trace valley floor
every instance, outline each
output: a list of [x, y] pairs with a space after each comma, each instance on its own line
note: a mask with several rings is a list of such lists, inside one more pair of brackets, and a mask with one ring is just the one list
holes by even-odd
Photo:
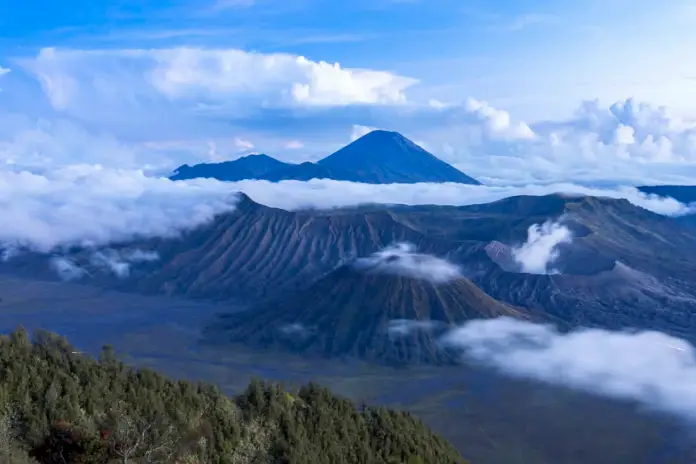
[[147, 297], [102, 290], [95, 287], [1, 277], [0, 282], [0, 331], [7, 332], [21, 324], [29, 330], [42, 328], [65, 335], [76, 347], [95, 354], [106, 343], [112, 344], [127, 363], [151, 367], [174, 377], [215, 382], [230, 394], [240, 392], [254, 376], [294, 384], [314, 380], [354, 400], [400, 407], [416, 413], [430, 426], [453, 442], [467, 459], [475, 463], [498, 464], [531, 463], [539, 464], [589, 462], [600, 464], [689, 462], [690, 445], [677, 421], [638, 410], [635, 406], [534, 383], [503, 378], [489, 371], [471, 366], [452, 368], [419, 368], [399, 369], [303, 359], [299, 357], [251, 351], [243, 347], [222, 351], [198, 348], [197, 343], [200, 328], [219, 310], [230, 311], [231, 307], [156, 297]]

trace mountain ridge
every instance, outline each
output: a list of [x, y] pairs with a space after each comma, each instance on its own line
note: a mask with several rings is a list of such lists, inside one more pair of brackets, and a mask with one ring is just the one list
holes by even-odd
[[250, 154], [234, 160], [215, 163], [201, 163], [191, 166], [187, 164], [178, 167], [169, 178], [172, 180], [183, 180], [195, 178], [214, 178], [225, 181], [238, 181], [248, 179], [260, 179], [272, 172], [289, 168], [291, 164], [283, 162], [265, 154]]
[[[575, 326], [586, 325], [609, 328], [654, 328], [691, 340], [696, 339], [696, 282], [696, 233], [672, 218], [659, 215], [620, 199], [559, 195], [513, 197], [492, 203], [467, 206], [443, 206], [367, 205], [340, 209], [288, 211], [264, 206], [241, 193], [236, 209], [176, 238], [158, 238], [112, 245], [115, 250], [126, 255], [139, 250], [158, 254], [157, 260], [133, 264], [129, 276], [118, 278], [107, 268], [94, 268], [93, 249], [66, 251], [63, 256], [85, 271], [84, 283], [150, 295], [162, 294], [184, 298], [257, 304], [283, 296], [290, 298], [351, 259], [372, 255], [395, 243], [409, 242], [423, 254], [439, 256], [459, 266], [462, 273], [488, 295], [511, 306], [542, 312]], [[554, 246], [556, 256], [550, 267], [559, 272], [553, 275], [524, 272], [514, 251], [528, 243], [531, 228], [552, 222], [571, 231], [570, 241]], [[1, 271], [57, 280], [57, 274], [48, 266], [53, 256], [24, 253], [0, 264]]]
[[183, 165], [176, 169], [170, 178], [172, 180], [182, 180], [202, 177], [230, 181], [253, 179], [277, 182], [284, 180], [294, 180], [305, 181], [313, 179], [326, 179], [377, 184], [393, 183], [450, 182], [477, 185], [481, 183], [436, 157], [402, 135], [395, 132], [375, 130], [352, 142], [339, 150], [315, 163], [309, 161], [297, 164], [282, 162], [267, 155], [249, 155], [236, 160], [219, 163], [201, 163], [193, 166]]

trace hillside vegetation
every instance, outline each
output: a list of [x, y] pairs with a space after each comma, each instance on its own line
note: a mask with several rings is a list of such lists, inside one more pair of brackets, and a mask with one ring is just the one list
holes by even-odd
[[36, 332], [32, 338], [23, 328], [7, 336], [0, 336], [0, 463], [7, 463], [316, 463], [466, 463], [449, 443], [436, 436], [417, 419], [404, 412], [356, 405], [312, 383], [292, 392], [275, 385], [254, 381], [238, 397], [227, 397], [212, 385], [173, 380], [147, 369], [129, 368], [116, 359], [113, 349], [105, 346], [98, 361], [78, 353], [65, 338], [44, 331]]

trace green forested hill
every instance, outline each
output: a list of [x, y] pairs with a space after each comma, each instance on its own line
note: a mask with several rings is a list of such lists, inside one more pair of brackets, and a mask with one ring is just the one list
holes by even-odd
[[175, 463], [319, 463], [461, 463], [465, 462], [448, 442], [436, 436], [417, 419], [404, 412], [355, 405], [312, 383], [291, 393], [276, 385], [255, 381], [238, 397], [227, 397], [214, 386], [173, 380], [147, 369], [132, 369], [119, 362], [110, 348], [106, 346], [98, 360], [79, 354], [64, 338], [47, 332], [36, 332], [33, 337], [20, 328], [8, 336], [0, 336], [0, 463], [141, 463], [152, 462]]

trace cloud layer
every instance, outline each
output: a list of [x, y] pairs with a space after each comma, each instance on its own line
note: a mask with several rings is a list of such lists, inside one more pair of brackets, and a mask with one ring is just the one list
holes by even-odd
[[[48, 172], [42, 175], [25, 172], [0, 171], [0, 205], [3, 209], [0, 225], [0, 242], [14, 246], [26, 246], [38, 250], [46, 251], [58, 246], [74, 244], [90, 244], [99, 247], [138, 236], [169, 236], [211, 220], [215, 215], [233, 209], [239, 191], [246, 193], [255, 201], [268, 206], [292, 210], [307, 208], [331, 208], [379, 202], [389, 204], [421, 205], [425, 204], [462, 205], [488, 202], [515, 195], [543, 195], [557, 192], [576, 193], [627, 199], [635, 204], [656, 212], [669, 215], [686, 213], [690, 209], [674, 200], [646, 197], [633, 188], [609, 189], [592, 189], [570, 184], [516, 187], [490, 187], [455, 184], [406, 184], [376, 185], [324, 180], [314, 180], [307, 182], [287, 181], [276, 183], [261, 181], [247, 181], [228, 183], [205, 179], [173, 182], [167, 179], [147, 176], [139, 171], [114, 170], [95, 166], [75, 166]], [[412, 261], [413, 250], [407, 246], [384, 251], [405, 258], [399, 264], [435, 265], [438, 261]], [[543, 237], [531, 240], [534, 247], [550, 245], [543, 226], [539, 232]], [[520, 253], [526, 259], [535, 255], [537, 249], [527, 245]], [[372, 258], [383, 259], [384, 254]], [[552, 226], [547, 232], [555, 232]]]
[[23, 246], [46, 252], [57, 246], [76, 244], [99, 246], [140, 236], [172, 236], [210, 220], [217, 214], [234, 208], [236, 196], [228, 187], [216, 182], [199, 182], [175, 183], [165, 179], [147, 177], [140, 172], [113, 171], [95, 167], [75, 167], [53, 172], [44, 176], [22, 172], [0, 171], [0, 202], [3, 212], [0, 222], [0, 241], [11, 246]]
[[603, 188], [592, 188], [569, 183], [514, 186], [475, 186], [451, 183], [433, 184], [428, 183], [412, 184], [367, 184], [339, 181], [314, 179], [307, 182], [293, 181], [285, 181], [274, 183], [263, 181], [244, 181], [229, 183], [229, 189], [245, 192], [255, 201], [266, 205], [291, 210], [303, 208], [331, 208], [375, 203], [417, 205], [450, 205], [457, 206], [486, 203], [517, 195], [542, 195], [561, 193], [626, 199], [636, 205], [660, 214], [675, 215], [690, 213], [691, 209], [673, 199], [646, 196], [633, 187]]
[[476, 320], [449, 332], [441, 339], [446, 346], [462, 350], [466, 356], [494, 367], [508, 374], [535, 379], [612, 397], [630, 400], [696, 420], [696, 353], [693, 346], [683, 340], [657, 332], [615, 332], [593, 329], [580, 330], [563, 335], [550, 326], [541, 325], [505, 318], [491, 320]]
[[368, 257], [358, 258], [353, 264], [356, 269], [372, 272], [396, 275], [429, 281], [438, 284], [446, 283], [456, 279], [461, 276], [459, 267], [439, 257], [416, 253], [415, 245], [407, 243], [399, 243], [388, 247]]

